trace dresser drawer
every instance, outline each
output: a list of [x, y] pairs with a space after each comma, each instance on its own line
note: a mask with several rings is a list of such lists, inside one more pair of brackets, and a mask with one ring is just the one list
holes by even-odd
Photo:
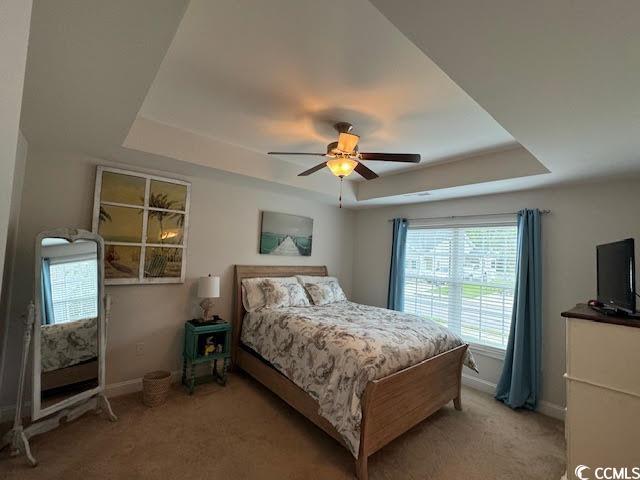
[[573, 472], [577, 465], [600, 466], [634, 467], [640, 465], [640, 415], [640, 398], [610, 390], [575, 381], [568, 381], [567, 386], [567, 399], [568, 405], [566, 421], [568, 472]]
[[601, 323], [581, 319], [569, 318], [567, 322], [567, 376], [574, 379], [633, 394], [640, 396], [640, 328]]

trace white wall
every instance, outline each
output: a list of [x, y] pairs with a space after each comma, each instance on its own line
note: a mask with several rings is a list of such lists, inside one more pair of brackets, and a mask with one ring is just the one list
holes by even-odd
[[[350, 298], [361, 303], [384, 306], [386, 302], [391, 236], [390, 218], [398, 216], [420, 217], [510, 212], [526, 207], [551, 208], [552, 214], [543, 217], [544, 280], [543, 371], [542, 400], [551, 404], [564, 405], [564, 325], [560, 312], [595, 295], [595, 245], [627, 237], [640, 238], [640, 224], [636, 208], [640, 200], [640, 189], [636, 179], [554, 188], [420, 204], [351, 211], [305, 199], [299, 192], [295, 195], [259, 182], [205, 168], [176, 163], [172, 175], [168, 162], [163, 162], [164, 174], [193, 182], [186, 283], [182, 285], [114, 286], [107, 288], [113, 299], [113, 317], [109, 329], [108, 384], [137, 378], [149, 370], [161, 368], [175, 370], [179, 368], [183, 322], [199, 313], [195, 291], [195, 279], [210, 272], [223, 274], [219, 312], [223, 317], [230, 318], [232, 295], [232, 264], [326, 264], [341, 280]], [[7, 364], [16, 368], [7, 369], [0, 405], [12, 404], [22, 328], [19, 316], [32, 295], [34, 262], [33, 253], [35, 235], [42, 230], [63, 226], [90, 228], [96, 165], [128, 166], [73, 153], [43, 151], [32, 147], [29, 151], [25, 175], [15, 269], [11, 282], [13, 289]], [[258, 254], [259, 212], [262, 208], [314, 217], [314, 245], [311, 259], [266, 257]], [[490, 384], [497, 381], [501, 367], [499, 360], [477, 354], [481, 377]], [[144, 355], [136, 356], [136, 345], [144, 342]]]
[[[0, 159], [0, 265], [4, 266], [5, 252], [10, 214], [16, 157], [26, 60], [32, 1], [28, 0], [3, 0], [0, 4]], [[0, 275], [0, 289], [3, 282], [2, 275]]]
[[0, 295], [0, 388], [3, 384], [4, 374], [7, 366], [5, 360], [9, 338], [8, 333], [11, 315], [11, 299], [13, 291], [11, 279], [15, 271], [15, 257], [17, 247], [22, 194], [28, 149], [28, 143], [20, 131], [19, 134], [14, 165], [13, 183], [11, 189], [10, 208], [7, 226], [6, 243], [6, 254], [4, 260], [4, 269], [0, 281], [4, 278]]
[[[194, 166], [191, 175], [179, 175], [168, 172], [151, 172], [192, 182], [186, 283], [179, 285], [111, 286], [106, 289], [112, 296], [112, 318], [108, 328], [107, 383], [111, 384], [141, 377], [146, 372], [157, 369], [178, 370], [181, 364], [181, 346], [184, 322], [200, 313], [196, 296], [196, 279], [209, 273], [222, 274], [221, 297], [217, 302], [217, 313], [227, 320], [231, 318], [233, 270], [233, 264], [288, 264], [327, 265], [330, 273], [338, 276], [348, 295], [351, 289], [354, 212], [291, 195], [240, 177]], [[72, 153], [38, 151], [30, 148], [26, 170], [14, 283], [13, 314], [10, 335], [7, 365], [17, 366], [22, 328], [17, 316], [24, 308], [33, 292], [34, 250], [35, 235], [43, 230], [65, 226], [90, 229], [91, 223], [96, 165], [128, 166]], [[259, 214], [262, 209], [304, 215], [314, 218], [313, 249], [311, 257], [273, 257], [258, 254]], [[17, 367], [7, 372], [0, 405], [8, 405], [14, 402]], [[136, 357], [136, 345], [144, 342], [144, 354]], [[185, 164], [176, 164], [176, 170], [185, 171]]]
[[0, 384], [1, 387], [5, 366], [4, 356], [6, 351], [10, 292], [8, 283], [12, 270], [23, 176], [28, 144], [19, 130], [20, 119], [32, 4], [32, 0], [3, 0], [0, 4], [0, 267], [2, 271], [0, 275]]
[[[640, 200], [640, 182], [636, 179], [578, 186], [560, 187], [447, 201], [357, 211], [355, 238], [357, 248], [354, 253], [353, 298], [357, 302], [381, 306], [386, 305], [391, 239], [391, 227], [387, 219], [402, 216], [409, 218], [511, 212], [524, 208], [550, 209], [553, 213], [543, 216], [543, 377], [541, 397], [543, 401], [562, 406], [565, 402], [563, 375], [565, 370], [565, 327], [559, 313], [596, 296], [595, 245], [630, 237], [640, 241], [640, 221], [638, 211]], [[495, 384], [500, 374], [502, 362], [476, 353], [483, 379]]]

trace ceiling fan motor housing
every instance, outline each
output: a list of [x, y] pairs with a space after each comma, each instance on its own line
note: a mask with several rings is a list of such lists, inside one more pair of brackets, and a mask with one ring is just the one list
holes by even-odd
[[353, 128], [353, 125], [347, 122], [338, 122], [334, 124], [334, 128], [339, 132], [337, 133], [350, 133]]

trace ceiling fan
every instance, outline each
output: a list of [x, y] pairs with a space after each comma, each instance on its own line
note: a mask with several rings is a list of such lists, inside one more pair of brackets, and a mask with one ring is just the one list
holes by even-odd
[[267, 152], [271, 155], [303, 155], [322, 156], [328, 158], [325, 161], [299, 174], [298, 176], [307, 176], [320, 170], [326, 166], [336, 176], [342, 179], [355, 171], [368, 181], [374, 179], [379, 176], [361, 162], [364, 161], [381, 161], [419, 163], [421, 159], [419, 154], [374, 153], [360, 152], [358, 148], [359, 136], [351, 132], [354, 127], [348, 122], [339, 122], [333, 126], [339, 133], [337, 142], [333, 142], [327, 145], [326, 153], [288, 152]]

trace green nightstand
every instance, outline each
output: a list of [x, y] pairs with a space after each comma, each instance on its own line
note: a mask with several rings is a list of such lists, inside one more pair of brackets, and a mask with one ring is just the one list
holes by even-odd
[[[208, 381], [216, 381], [222, 385], [226, 385], [228, 364], [231, 356], [230, 346], [231, 325], [223, 320], [202, 323], [192, 320], [185, 322], [185, 331], [183, 353], [183, 362], [182, 383], [189, 389], [189, 393], [192, 394], [196, 384], [204, 383]], [[195, 370], [196, 364], [213, 363], [211, 376], [195, 377]], [[218, 373], [218, 359], [223, 361], [222, 374]]]

